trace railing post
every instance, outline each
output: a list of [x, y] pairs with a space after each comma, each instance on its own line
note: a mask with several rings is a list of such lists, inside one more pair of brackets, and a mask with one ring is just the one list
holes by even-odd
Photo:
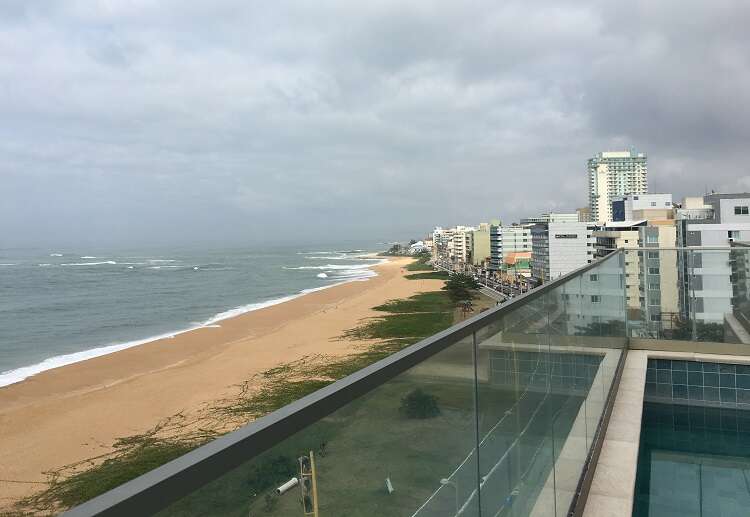
[[472, 352], [474, 367], [474, 412], [475, 420], [474, 424], [475, 434], [476, 476], [477, 504], [478, 516], [481, 516], [481, 492], [480, 488], [481, 482], [480, 454], [479, 447], [481, 439], [479, 425], [480, 421], [479, 414], [479, 407], [478, 372], [478, 344], [475, 330], [472, 334]]
[[689, 312], [691, 321], [691, 329], [692, 341], [697, 341], [696, 305], [695, 288], [695, 253], [693, 249], [689, 249], [689, 254], [689, 292], [690, 308]]
[[[628, 287], [627, 282], [627, 270], [626, 266], [627, 252], [626, 248], [625, 249], [620, 250], [620, 257], [619, 261], [621, 266], [621, 275], [623, 290], [623, 308], [624, 318], [625, 338], [626, 348], [628, 348], [630, 338], [629, 319], [627, 295], [627, 291]], [[644, 277], [647, 285], [647, 278], [645, 275]]]

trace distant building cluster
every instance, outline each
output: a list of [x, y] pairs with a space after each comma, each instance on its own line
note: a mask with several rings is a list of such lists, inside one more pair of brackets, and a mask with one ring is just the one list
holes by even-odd
[[733, 265], [727, 262], [726, 253], [712, 253], [706, 247], [727, 248], [735, 241], [750, 241], [750, 193], [724, 194], [711, 193], [700, 197], [688, 197], [676, 203], [670, 193], [648, 193], [647, 156], [643, 153], [631, 150], [600, 152], [587, 162], [589, 205], [570, 212], [552, 212], [523, 218], [508, 225], [497, 219], [471, 226], [437, 227], [420, 243], [422, 251], [430, 251], [434, 265], [450, 270], [469, 273], [491, 282], [529, 288], [560, 277], [618, 249], [633, 250], [625, 254], [625, 291], [629, 311], [639, 314], [635, 319], [663, 329], [686, 314], [704, 321], [721, 321], [727, 311], [731, 311], [732, 285]]

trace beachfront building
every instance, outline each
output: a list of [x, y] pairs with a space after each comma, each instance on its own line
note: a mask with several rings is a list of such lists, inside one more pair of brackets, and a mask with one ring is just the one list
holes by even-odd
[[594, 240], [593, 233], [596, 229], [596, 225], [584, 222], [551, 222], [534, 225], [531, 230], [532, 242], [532, 253], [531, 262], [532, 276], [536, 282], [541, 283], [552, 280], [591, 262], [594, 258]]
[[616, 196], [623, 196], [627, 194], [641, 195], [648, 193], [647, 176], [647, 156], [643, 153], [639, 153], [632, 149], [628, 151], [611, 151], [599, 153], [588, 161], [589, 197], [589, 204], [591, 212], [591, 220], [599, 222], [612, 221], [612, 202]]
[[490, 270], [497, 272], [503, 270], [504, 258], [507, 254], [531, 252], [531, 225], [522, 225], [500, 226], [490, 226]]
[[410, 244], [408, 252], [410, 255], [414, 255], [422, 253], [429, 252], [430, 248], [426, 244], [424, 241], [418, 241]]
[[672, 196], [671, 194], [627, 194], [627, 195], [615, 197], [612, 202], [612, 217], [611, 221], [630, 221], [642, 219], [655, 220], [674, 219], [674, 214]]
[[450, 258], [455, 267], [462, 268], [471, 262], [471, 252], [473, 244], [473, 232], [477, 230], [477, 228], [468, 226], [457, 226], [453, 234], [453, 248]]
[[675, 246], [676, 242], [676, 229], [673, 219], [661, 219], [647, 220], [643, 219], [636, 221], [617, 221], [608, 223], [594, 232], [596, 255], [601, 258], [619, 249], [624, 249], [624, 259], [626, 302], [631, 330], [634, 335], [647, 336], [658, 336], [666, 330], [673, 330], [678, 320], [679, 283], [676, 275], [677, 267]]
[[519, 221], [521, 225], [529, 225], [551, 223], [579, 222], [579, 215], [577, 212], [573, 213], [551, 212], [542, 214], [539, 216], [523, 218]]
[[[712, 194], [704, 196], [702, 204], [694, 199], [687, 199], [677, 211], [677, 240], [679, 246], [692, 249], [694, 251], [679, 254], [679, 268], [681, 292], [680, 309], [685, 320], [694, 322], [694, 333], [700, 333], [700, 327], [729, 323], [731, 327], [737, 324], [732, 314], [732, 266], [722, 249], [727, 249], [736, 241], [750, 241], [750, 193]], [[715, 249], [699, 249], [708, 247]]]
[[504, 254], [503, 259], [503, 272], [511, 278], [519, 277], [529, 278], [531, 275], [531, 251], [527, 251], [523, 252], [512, 252]]
[[449, 262], [451, 253], [453, 248], [453, 229], [445, 229], [438, 226], [433, 230], [432, 237], [433, 244], [432, 249], [432, 258], [433, 262]]
[[588, 222], [592, 221], [592, 216], [590, 207], [586, 206], [587, 207], [581, 207], [576, 209], [576, 213], [578, 214], [578, 222]]
[[490, 231], [491, 227], [490, 223], [481, 223], [477, 229], [472, 232], [471, 243], [471, 251], [470, 255], [471, 259], [471, 264], [477, 267], [484, 267], [489, 263], [491, 251], [490, 242]]

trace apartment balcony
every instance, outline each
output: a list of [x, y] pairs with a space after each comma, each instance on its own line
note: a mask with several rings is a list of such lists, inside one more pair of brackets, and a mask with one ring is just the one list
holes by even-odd
[[[620, 250], [392, 355], [86, 503], [68, 512], [71, 516], [97, 515], [378, 516], [568, 516], [693, 514], [746, 515], [750, 494], [743, 477], [750, 464], [750, 336], [744, 326], [750, 319], [750, 288], [737, 276], [725, 299], [727, 309], [720, 321], [702, 321], [690, 288], [695, 278], [678, 275], [677, 266], [695, 250], [660, 250], [663, 270], [674, 268], [674, 292], [661, 288], [661, 305], [673, 303], [675, 312], [660, 308], [658, 322], [641, 310], [627, 309], [624, 263], [638, 260], [638, 250]], [[748, 247], [707, 250], [747, 264]]]

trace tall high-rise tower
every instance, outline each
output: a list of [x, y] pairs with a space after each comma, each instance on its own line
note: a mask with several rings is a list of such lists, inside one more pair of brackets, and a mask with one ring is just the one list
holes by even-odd
[[628, 151], [618, 151], [602, 152], [588, 160], [589, 190], [591, 217], [594, 222], [612, 221], [612, 198], [628, 194], [644, 194], [648, 193], [647, 174], [647, 158], [645, 153], [639, 153], [632, 149]]

